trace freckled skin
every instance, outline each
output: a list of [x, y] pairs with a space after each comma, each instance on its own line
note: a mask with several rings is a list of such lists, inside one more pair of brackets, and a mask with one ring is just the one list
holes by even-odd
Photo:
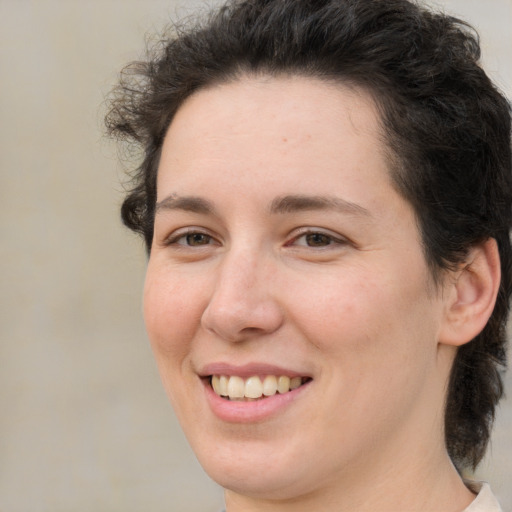
[[[158, 212], [144, 295], [145, 321], [163, 382], [185, 433], [205, 470], [227, 490], [228, 512], [240, 510], [273, 510], [378, 510], [419, 503], [433, 511], [449, 495], [459, 511], [471, 500], [445, 453], [442, 428], [444, 391], [454, 351], [438, 342], [445, 311], [444, 295], [433, 293], [412, 208], [392, 187], [380, 137], [379, 119], [369, 96], [308, 78], [246, 79], [197, 92], [180, 108], [165, 138], [158, 176], [158, 202], [172, 194], [205, 198], [215, 206], [212, 214], [175, 210]], [[281, 365], [314, 378], [300, 399], [262, 423], [238, 425], [220, 421], [209, 409], [197, 369], [218, 360], [239, 364], [254, 362]], [[277, 198], [288, 195], [334, 197], [360, 206], [367, 214], [322, 208], [271, 214], [268, 206]], [[190, 246], [181, 234], [188, 228], [206, 234], [199, 246]], [[305, 238], [304, 229], [327, 234], [327, 238]], [[401, 502], [391, 490], [397, 487]]]

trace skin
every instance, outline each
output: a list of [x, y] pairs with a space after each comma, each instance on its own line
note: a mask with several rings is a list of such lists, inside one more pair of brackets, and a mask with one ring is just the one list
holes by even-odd
[[[158, 176], [158, 207], [144, 293], [145, 321], [162, 380], [181, 424], [201, 464], [212, 478], [225, 487], [227, 512], [266, 510], [292, 511], [461, 511], [474, 499], [454, 469], [444, 447], [443, 408], [446, 386], [457, 344], [468, 341], [455, 327], [453, 309], [462, 301], [451, 277], [436, 289], [425, 262], [414, 212], [393, 187], [380, 131], [379, 118], [372, 100], [363, 92], [309, 78], [244, 77], [236, 81], [195, 92], [180, 108], [165, 138]], [[292, 403], [262, 421], [239, 423], [220, 420], [209, 407], [201, 372], [205, 365], [219, 362], [241, 365], [257, 362], [278, 365], [313, 379]], [[330, 199], [307, 208], [291, 200], [288, 208], [274, 206], [287, 196]], [[475, 295], [471, 282], [462, 289], [472, 301]], [[201, 198], [202, 203], [181, 201], [185, 197]]]

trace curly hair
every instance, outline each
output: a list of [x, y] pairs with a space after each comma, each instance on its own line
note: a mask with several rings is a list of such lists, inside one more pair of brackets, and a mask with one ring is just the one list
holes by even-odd
[[512, 254], [510, 231], [512, 224], [511, 120], [510, 106], [479, 65], [480, 52], [478, 36], [464, 21], [427, 9], [409, 0], [232, 0], [193, 25], [170, 31], [144, 61], [132, 63], [123, 71], [119, 85], [113, 90], [106, 122], [110, 134], [135, 144], [143, 155], [121, 209], [124, 224], [143, 235], [149, 253], [151, 247], [156, 199], [156, 176], [163, 139], [176, 111], [193, 92], [214, 84], [230, 82], [246, 74], [299, 75], [348, 84], [367, 90], [373, 96], [381, 114], [385, 140], [390, 151], [392, 178], [397, 189], [412, 205], [418, 220], [426, 260], [436, 281], [442, 271], [462, 264], [470, 248], [492, 237], [497, 241], [501, 262], [501, 284], [493, 314], [482, 332], [458, 350], [450, 376], [445, 408], [445, 439], [448, 452], [459, 471], [477, 465], [486, 451], [496, 406], [504, 391], [500, 373], [506, 363], [506, 324], [512, 287]]

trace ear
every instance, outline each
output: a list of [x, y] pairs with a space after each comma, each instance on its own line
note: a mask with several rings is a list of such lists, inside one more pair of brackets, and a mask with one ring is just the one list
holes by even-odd
[[493, 311], [500, 284], [501, 276], [500, 260], [496, 240], [491, 238], [471, 249], [462, 269], [455, 272], [448, 279], [446, 294], [446, 308], [439, 339], [440, 343], [455, 346], [460, 346], [470, 341], [483, 330]]

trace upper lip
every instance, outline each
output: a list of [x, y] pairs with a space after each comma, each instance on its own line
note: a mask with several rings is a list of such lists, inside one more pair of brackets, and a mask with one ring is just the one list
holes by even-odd
[[308, 373], [295, 370], [271, 364], [256, 362], [249, 363], [241, 365], [235, 365], [225, 362], [214, 362], [201, 367], [198, 373], [201, 377], [206, 377], [214, 375], [239, 376], [243, 378], [247, 378], [253, 376], [264, 376], [269, 375], [295, 377], [309, 377]]

